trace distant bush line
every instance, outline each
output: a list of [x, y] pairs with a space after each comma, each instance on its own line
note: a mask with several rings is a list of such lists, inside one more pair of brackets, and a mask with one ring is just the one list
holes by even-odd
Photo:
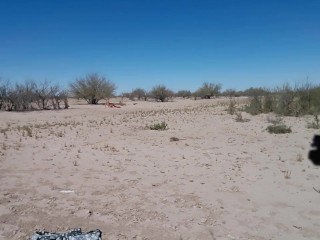
[[67, 92], [57, 85], [53, 85], [46, 81], [41, 83], [37, 83], [33, 81], [27, 81], [24, 83], [17, 83], [13, 85], [7, 82], [0, 81], [0, 110], [13, 111], [43, 110], [54, 109], [69, 108], [68, 100], [68, 96]]
[[297, 85], [293, 87], [288, 84], [285, 84], [272, 90], [268, 89], [251, 89], [249, 97], [249, 104], [245, 107], [245, 111], [253, 115], [256, 115], [262, 113], [268, 113], [272, 112], [280, 115], [287, 116], [300, 116], [309, 114], [312, 115], [318, 115], [320, 112], [320, 86], [309, 84], [311, 83], [306, 83], [301, 85]]

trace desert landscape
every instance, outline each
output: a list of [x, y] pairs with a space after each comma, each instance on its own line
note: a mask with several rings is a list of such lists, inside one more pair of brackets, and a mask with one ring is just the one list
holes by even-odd
[[[266, 129], [273, 117], [271, 113], [254, 116], [241, 112], [242, 121], [237, 121], [236, 115], [227, 114], [228, 100], [224, 98], [198, 100], [176, 99], [170, 102], [124, 101], [125, 105], [120, 108], [107, 108], [103, 105], [88, 105], [80, 101], [71, 101], [69, 109], [48, 111], [14, 112], [0, 112], [0, 176], [1, 180], [0, 195], [0, 239], [30, 239], [33, 233], [38, 230], [61, 232], [74, 228], [80, 228], [84, 231], [99, 229], [103, 232], [102, 239], [257, 239], [320, 239], [320, 169], [312, 164], [307, 158], [313, 136], [320, 131], [305, 127], [312, 117], [283, 117], [284, 123], [292, 128], [292, 134], [270, 134]], [[165, 123], [166, 130], [151, 130], [150, 126]], [[237, 110], [245, 102], [246, 98], [236, 98]]]

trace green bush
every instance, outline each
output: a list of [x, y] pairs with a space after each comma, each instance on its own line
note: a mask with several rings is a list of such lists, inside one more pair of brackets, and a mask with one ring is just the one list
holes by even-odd
[[261, 113], [262, 113], [262, 97], [261, 97], [257, 95], [252, 96], [254, 97], [250, 97], [249, 102], [250, 100], [249, 104], [245, 107], [245, 111], [251, 114], [252, 115], [257, 115]]
[[244, 110], [253, 115], [256, 115], [262, 113], [266, 113], [273, 112], [280, 115], [287, 116], [301, 116], [307, 114], [320, 114], [320, 86], [313, 85], [307, 82], [300, 85], [296, 85], [293, 87], [288, 84], [284, 84], [284, 85], [273, 90], [259, 89], [252, 88], [245, 91], [249, 97], [249, 103]]
[[287, 125], [282, 124], [280, 125], [271, 125], [267, 127], [268, 132], [274, 134], [281, 134], [290, 133], [292, 132], [291, 128], [286, 126]]
[[160, 122], [162, 123], [157, 123], [149, 126], [150, 130], [166, 130], [168, 129], [168, 125], [164, 122]]

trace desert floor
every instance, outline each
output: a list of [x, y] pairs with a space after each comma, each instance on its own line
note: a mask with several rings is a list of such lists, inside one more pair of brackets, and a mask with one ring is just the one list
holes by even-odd
[[[106, 108], [102, 105], [72, 104], [69, 110], [22, 112], [0, 112], [0, 239], [29, 239], [36, 230], [59, 232], [79, 227], [84, 231], [99, 229], [104, 233], [102, 239], [280, 239], [320, 239], [320, 194], [315, 190], [320, 190], [320, 168], [315, 167], [307, 158], [313, 136], [320, 131], [305, 127], [312, 117], [286, 117], [283, 122], [292, 127], [292, 133], [278, 135], [267, 133], [266, 128], [271, 115], [253, 116], [243, 113], [246, 122], [235, 122], [236, 116], [227, 114], [227, 101], [222, 99], [207, 100], [177, 100], [167, 103], [145, 102], [128, 102], [119, 109]], [[167, 123], [169, 129], [164, 131], [149, 130], [146, 126], [163, 121]], [[179, 141], [170, 141], [173, 136]]]

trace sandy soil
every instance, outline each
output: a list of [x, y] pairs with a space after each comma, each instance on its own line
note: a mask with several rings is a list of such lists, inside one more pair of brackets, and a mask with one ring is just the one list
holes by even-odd
[[[242, 113], [247, 122], [236, 122], [235, 117], [228, 114], [223, 100], [178, 100], [170, 103], [131, 102], [119, 109], [106, 108], [102, 105], [94, 106], [72, 104], [70, 109], [57, 111], [13, 112], [0, 112], [0, 239], [29, 239], [35, 230], [44, 230], [57, 232], [79, 227], [84, 231], [99, 229], [103, 231], [103, 239], [303, 239], [320, 239], [320, 195], [316, 190], [320, 189], [320, 169], [313, 166], [307, 157], [313, 135], [320, 131], [306, 128], [307, 118], [284, 118], [285, 123], [293, 128], [291, 134], [274, 135], [267, 132], [268, 115], [252, 116]], [[169, 129], [165, 131], [155, 131], [147, 129], [147, 125], [164, 121], [168, 124]], [[169, 141], [174, 136], [180, 141]]]

